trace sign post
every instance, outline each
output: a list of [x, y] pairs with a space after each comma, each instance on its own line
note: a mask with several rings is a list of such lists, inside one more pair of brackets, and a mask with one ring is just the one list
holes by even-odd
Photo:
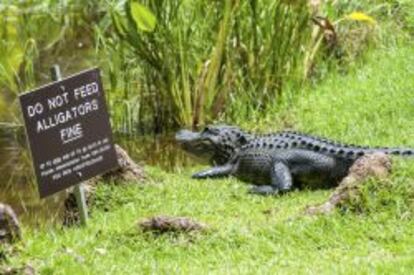
[[100, 74], [98, 69], [93, 69], [62, 79], [59, 67], [56, 65], [51, 68], [52, 83], [20, 96], [20, 101], [38, 185], [40, 197], [43, 198], [74, 185], [74, 191], [80, 214], [81, 223], [85, 225], [88, 217], [86, 201], [81, 182], [118, 167], [117, 158], [112, 138], [112, 134]]
[[[82, 225], [86, 225], [87, 224], [88, 216], [88, 208], [87, 206], [85, 192], [81, 180], [82, 182], [82, 176], [81, 172], [78, 172], [77, 175], [80, 181], [80, 183], [74, 186], [74, 193], [76, 200], [77, 206], [79, 211], [80, 219]], [[58, 65], [54, 65], [50, 70], [51, 70], [51, 77], [52, 81], [60, 81], [62, 78], [60, 68]]]

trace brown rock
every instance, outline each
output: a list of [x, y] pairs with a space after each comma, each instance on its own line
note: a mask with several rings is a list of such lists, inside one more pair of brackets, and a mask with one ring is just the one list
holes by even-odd
[[0, 244], [3, 243], [12, 243], [17, 240], [21, 239], [21, 231], [19, 223], [17, 216], [11, 207], [5, 204], [1, 203], [0, 204]]
[[130, 181], [141, 181], [145, 179], [145, 174], [143, 168], [132, 160], [125, 150], [120, 147], [119, 145], [115, 145], [115, 149], [118, 157], [119, 168], [103, 175], [103, 179], [106, 180], [110, 179], [127, 182]]
[[376, 153], [374, 154], [366, 155], [355, 161], [354, 165], [350, 169], [350, 175], [361, 178], [374, 177], [382, 179], [388, 177], [390, 172], [391, 172], [392, 164], [391, 160], [389, 156], [383, 153]]
[[304, 212], [309, 215], [322, 214], [329, 214], [338, 206], [342, 205], [348, 201], [351, 197], [358, 194], [358, 187], [369, 178], [372, 177], [382, 179], [386, 178], [390, 174], [392, 165], [390, 157], [382, 153], [373, 153], [375, 154], [366, 155], [358, 159], [351, 167], [348, 176], [344, 178], [329, 198], [327, 202], [319, 205], [307, 207]]

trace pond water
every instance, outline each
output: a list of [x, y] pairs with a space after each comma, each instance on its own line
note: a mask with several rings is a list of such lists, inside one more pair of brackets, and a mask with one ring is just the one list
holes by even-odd
[[[0, 129], [0, 202], [7, 203], [12, 206], [19, 216], [23, 223], [33, 226], [37, 226], [52, 223], [56, 223], [61, 220], [64, 208], [63, 202], [66, 196], [65, 190], [40, 201], [32, 168], [29, 154], [25, 147], [25, 139], [22, 129]], [[139, 136], [121, 135], [115, 136], [115, 142], [125, 149], [136, 162], [146, 165], [157, 166], [168, 171], [176, 171], [183, 167], [192, 163], [188, 156], [177, 147], [172, 134], [161, 136]]]
[[183, 167], [187, 166], [194, 162], [194, 161], [178, 147], [174, 139], [174, 135], [172, 132], [171, 134], [154, 136], [137, 136], [119, 135], [115, 136], [115, 142], [125, 149], [135, 161], [144, 163], [145, 165], [157, 166], [167, 171], [176, 171]]

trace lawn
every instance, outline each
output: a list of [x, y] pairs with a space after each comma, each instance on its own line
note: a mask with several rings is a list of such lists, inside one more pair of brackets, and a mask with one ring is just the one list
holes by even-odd
[[[150, 179], [144, 185], [119, 185], [101, 184], [97, 191], [97, 198], [88, 227], [24, 229], [24, 242], [19, 244], [21, 252], [9, 260], [13, 267], [29, 262], [42, 274], [105, 274], [162, 273], [221, 274], [225, 273], [260, 274], [291, 274], [304, 273], [327, 274], [355, 274], [388, 273], [411, 274], [414, 267], [414, 161], [395, 159], [392, 176], [384, 190], [375, 187], [377, 183], [372, 181], [358, 210], [345, 209], [328, 216], [310, 217], [303, 215], [305, 206], [325, 201], [332, 190], [298, 190], [282, 196], [262, 197], [247, 194], [247, 185], [233, 178], [198, 181], [190, 179], [190, 175], [202, 167], [191, 167], [168, 173], [156, 167], [145, 167]], [[349, 142], [375, 146], [388, 145], [403, 145], [414, 148], [414, 47], [402, 44], [397, 47], [377, 49], [345, 73], [332, 73], [318, 85], [306, 87], [297, 96], [287, 97], [281, 107], [276, 107], [264, 117], [254, 117], [248, 122], [241, 122], [243, 127], [259, 131], [271, 128], [275, 130], [288, 127]], [[205, 233], [154, 235], [137, 230], [136, 221], [159, 214], [191, 217], [210, 226]]]

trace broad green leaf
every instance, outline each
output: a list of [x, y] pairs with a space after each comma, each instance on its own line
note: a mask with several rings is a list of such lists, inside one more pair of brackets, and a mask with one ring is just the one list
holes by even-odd
[[151, 32], [155, 29], [156, 23], [156, 18], [152, 12], [146, 7], [135, 1], [129, 1], [129, 11], [128, 11], [130, 16], [134, 21], [138, 29], [142, 31]]

